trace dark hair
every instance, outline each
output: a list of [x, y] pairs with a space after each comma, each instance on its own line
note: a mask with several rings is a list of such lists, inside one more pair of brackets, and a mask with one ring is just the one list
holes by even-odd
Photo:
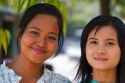
[[21, 38], [28, 24], [36, 15], [40, 14], [44, 14], [51, 15], [57, 18], [58, 22], [59, 32], [58, 48], [56, 55], [61, 51], [64, 40], [63, 24], [63, 18], [61, 13], [54, 5], [46, 3], [40, 3], [36, 4], [28, 8], [25, 12], [21, 20], [20, 25], [19, 24], [20, 29], [17, 40], [17, 45], [19, 49], [20, 52], [20, 47], [19, 43], [20, 43], [19, 39]]
[[85, 50], [88, 37], [88, 36], [93, 29], [95, 29], [95, 27], [99, 27], [96, 30], [96, 31], [104, 26], [110, 25], [114, 27], [113, 28], [116, 30], [118, 37], [118, 42], [121, 52], [121, 57], [119, 63], [117, 67], [117, 75], [116, 82], [119, 83], [125, 83], [125, 71], [124, 73], [125, 67], [125, 25], [118, 17], [112, 16], [111, 16], [102, 15], [98, 16], [91, 20], [85, 27], [82, 33], [81, 38], [81, 43], [80, 41], [81, 49], [81, 55], [80, 62], [78, 70], [76, 77], [76, 78], [78, 81], [81, 77], [82, 81], [81, 83], [90, 83], [92, 78], [91, 74], [92, 72], [92, 68], [89, 64], [86, 58], [86, 55]]

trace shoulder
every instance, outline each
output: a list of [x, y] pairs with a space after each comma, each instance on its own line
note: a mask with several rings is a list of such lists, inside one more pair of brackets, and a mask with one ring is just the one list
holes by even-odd
[[5, 78], [5, 71], [6, 69], [3, 65], [2, 63], [0, 66], [0, 83], [4, 83], [6, 79]]
[[4, 75], [5, 73], [6, 75], [6, 68], [2, 63], [0, 66], [0, 77], [1, 79]]
[[55, 73], [47, 69], [44, 70], [44, 74], [43, 78], [47, 80], [45, 81], [47, 81], [51, 83], [71, 83], [71, 82], [67, 77], [60, 75], [62, 74]]
[[8, 68], [5, 63], [4, 63], [0, 65], [0, 83], [9, 83], [17, 82], [22, 79], [21, 78], [21, 77], [17, 75], [14, 71], [14, 70]]
[[52, 77], [53, 76], [52, 78], [57, 80], [58, 81], [65, 83], [71, 83], [67, 77], [63, 76], [62, 75], [57, 73], [53, 73]]

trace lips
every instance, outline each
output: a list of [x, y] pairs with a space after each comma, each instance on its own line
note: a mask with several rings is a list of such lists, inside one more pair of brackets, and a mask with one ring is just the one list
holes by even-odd
[[102, 57], [94, 57], [95, 60], [102, 61], [107, 61], [109, 59]]
[[43, 54], [47, 53], [47, 51], [43, 49], [39, 48], [32, 48], [33, 51], [38, 54]]

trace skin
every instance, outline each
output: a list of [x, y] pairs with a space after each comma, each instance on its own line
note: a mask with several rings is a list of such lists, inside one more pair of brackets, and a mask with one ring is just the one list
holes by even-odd
[[58, 39], [59, 31], [58, 22], [56, 18], [56, 17], [49, 15], [42, 14], [38, 14], [31, 20], [27, 26], [25, 31], [21, 38], [20, 39], [20, 44], [21, 48], [19, 57], [13, 62], [7, 65], [11, 68], [14, 69], [15, 72], [19, 75], [23, 77], [20, 83], [36, 83], [41, 76], [43, 71], [42, 63], [49, 58], [57, 51], [58, 43]]
[[92, 75], [93, 79], [101, 82], [102, 83], [115, 83], [116, 76], [117, 66], [119, 62], [121, 53], [120, 48], [118, 43], [117, 34], [116, 30], [111, 26], [109, 25], [107, 26], [102, 26], [96, 33], [95, 35], [96, 28], [92, 31], [90, 33], [88, 37], [86, 48], [86, 57], [88, 62], [92, 67], [93, 71]]

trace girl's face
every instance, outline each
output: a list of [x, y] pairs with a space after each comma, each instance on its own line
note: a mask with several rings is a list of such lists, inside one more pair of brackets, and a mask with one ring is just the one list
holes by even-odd
[[40, 63], [51, 57], [56, 51], [58, 46], [58, 39], [59, 31], [58, 22], [56, 18], [56, 17], [49, 15], [39, 14], [37, 15], [31, 20], [27, 26], [25, 31], [21, 38], [20, 42], [21, 48], [20, 54], [23, 58], [24, 59], [25, 59], [31, 62], [36, 63]]
[[116, 69], [119, 62], [121, 53], [120, 48], [118, 42], [117, 33], [115, 29], [111, 26], [102, 26], [96, 33], [95, 35], [96, 28], [90, 32], [90, 33], [87, 40], [86, 51], [86, 57], [88, 62], [92, 67], [94, 69], [104, 70], [113, 69], [115, 68]]

